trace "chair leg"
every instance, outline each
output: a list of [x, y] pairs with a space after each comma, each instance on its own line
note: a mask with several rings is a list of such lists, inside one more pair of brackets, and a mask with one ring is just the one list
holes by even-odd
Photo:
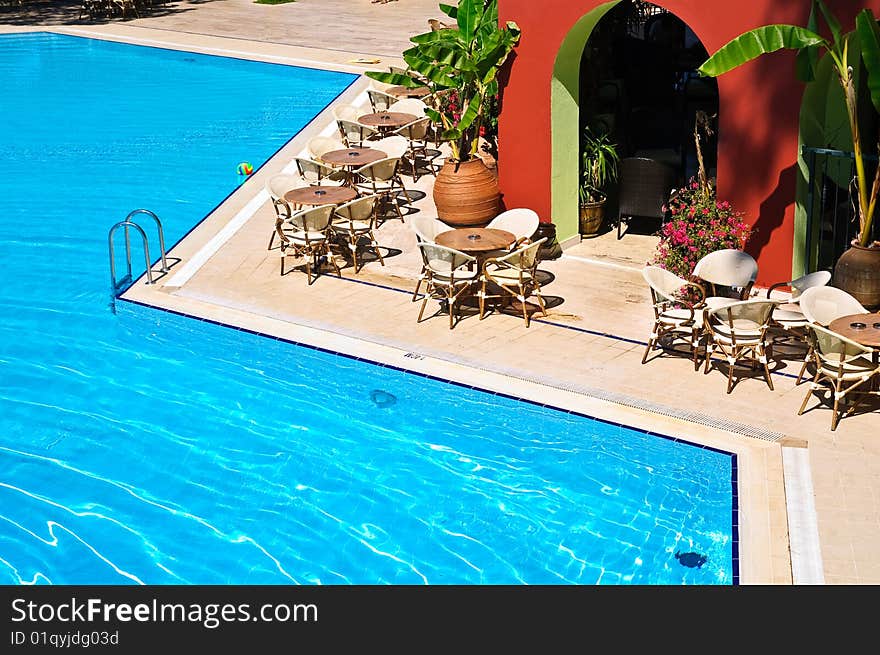
[[384, 267], [384, 260], [381, 254], [379, 245], [372, 231], [371, 230], [368, 234], [371, 241], [373, 248], [376, 253], [377, 257], [379, 260], [381, 265]]
[[648, 342], [646, 349], [645, 349], [641, 363], [645, 364], [654, 344], [654, 339], [653, 334]]
[[839, 420], [839, 416], [838, 411], [839, 411], [840, 395], [840, 389], [841, 383], [838, 381], [834, 386], [834, 401], [831, 430], [833, 431], [836, 430], [837, 424]]
[[813, 351], [812, 346], [810, 346], [804, 360], [796, 381], [796, 385], [799, 385], [801, 382], [804, 374], [813, 355]]
[[728, 378], [727, 394], [730, 394], [732, 392], [733, 384], [733, 379], [735, 364], [735, 359], [728, 357], [728, 363], [729, 367]]
[[416, 302], [417, 298], [418, 298], [418, 294], [422, 281], [422, 275], [425, 273], [421, 273], [413, 293], [413, 298], [412, 296], [411, 302]]

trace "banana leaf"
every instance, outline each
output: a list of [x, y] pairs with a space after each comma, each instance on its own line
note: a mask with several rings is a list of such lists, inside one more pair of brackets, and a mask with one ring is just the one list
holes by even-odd
[[457, 7], [455, 6], [444, 4], [442, 3], [438, 5], [440, 9], [443, 13], [451, 18], [456, 19], [457, 17]]
[[814, 7], [818, 5], [822, 14], [832, 33], [833, 39], [835, 44], [841, 44], [842, 30], [840, 23], [830, 11], [822, 0], [813, 0]]
[[872, 103], [877, 111], [880, 112], [880, 28], [870, 9], [865, 9], [856, 16], [856, 26], [861, 48], [862, 57], [867, 74], [867, 83]]
[[469, 42], [473, 39], [484, 13], [483, 0], [460, 0], [457, 13], [457, 22], [459, 31], [463, 40]]
[[[818, 60], [818, 46], [808, 46], [798, 51], [796, 61], [796, 73], [799, 80], [806, 83], [814, 80], [816, 75], [816, 68]], [[811, 11], [808, 20], [807, 29], [818, 34], [818, 21], [816, 15], [816, 1], [814, 0], [812, 4]]]
[[783, 49], [798, 49], [821, 45], [827, 45], [827, 41], [820, 35], [807, 29], [793, 25], [775, 24], [753, 29], [740, 35], [723, 46], [706, 61], [697, 71], [703, 76], [716, 77], [764, 54]]
[[375, 71], [368, 71], [364, 74], [370, 78], [384, 83], [403, 86], [412, 88], [422, 86], [422, 83], [416, 80], [411, 76], [398, 73], [383, 72]]

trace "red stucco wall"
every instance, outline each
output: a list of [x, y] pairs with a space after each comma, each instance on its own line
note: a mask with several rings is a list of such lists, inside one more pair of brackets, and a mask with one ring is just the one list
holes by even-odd
[[[748, 248], [759, 261], [759, 285], [789, 279], [791, 270], [799, 111], [804, 86], [795, 79], [793, 52], [769, 54], [718, 78], [720, 100], [718, 158], [718, 196], [743, 211], [757, 231]], [[603, 2], [596, 0], [499, 0], [500, 21], [515, 20], [523, 31], [503, 93], [503, 105], [499, 123], [499, 181], [506, 207], [531, 206], [546, 220], [551, 220], [551, 142], [550, 87], [556, 55], [565, 37], [579, 18]], [[687, 23], [711, 53], [732, 38], [749, 29], [771, 23], [806, 24], [810, 3], [806, 0], [740, 0], [736, 2], [708, 2], [704, 0], [658, 0], [654, 3], [671, 11]], [[877, 0], [836, 0], [832, 3], [844, 26], [852, 26], [856, 12]]]

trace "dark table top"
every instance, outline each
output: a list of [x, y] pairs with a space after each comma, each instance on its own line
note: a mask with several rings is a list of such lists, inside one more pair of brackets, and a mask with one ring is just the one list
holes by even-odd
[[399, 98], [421, 98], [430, 94], [430, 90], [427, 86], [411, 87], [406, 87], [398, 84], [387, 89], [386, 93]]
[[468, 254], [477, 254], [506, 248], [516, 241], [516, 236], [508, 231], [491, 228], [458, 228], [443, 232], [435, 237], [436, 244], [455, 249]]
[[350, 148], [330, 151], [321, 155], [320, 160], [328, 164], [336, 166], [363, 166], [389, 157], [385, 152], [377, 149], [367, 148]]
[[[829, 326], [830, 330], [859, 343], [865, 346], [875, 348], [880, 348], [880, 312], [877, 313], [849, 315], [833, 320]], [[860, 328], [851, 324], [858, 323], [864, 324], [865, 327]]]
[[358, 122], [369, 127], [388, 128], [398, 128], [418, 119], [416, 115], [400, 112], [377, 112], [362, 115], [358, 118]]
[[357, 193], [353, 188], [345, 186], [311, 186], [292, 189], [284, 194], [284, 198], [287, 202], [295, 204], [324, 205], [322, 204], [337, 204], [350, 201], [357, 197]]

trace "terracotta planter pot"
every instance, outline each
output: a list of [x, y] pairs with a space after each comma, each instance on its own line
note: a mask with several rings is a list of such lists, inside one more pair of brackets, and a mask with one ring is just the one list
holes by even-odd
[[484, 226], [499, 214], [500, 193], [495, 175], [479, 158], [460, 163], [446, 162], [437, 175], [433, 189], [433, 197], [440, 220], [452, 226]]
[[838, 260], [834, 270], [833, 279], [833, 285], [847, 292], [858, 300], [862, 305], [871, 310], [880, 309], [880, 245], [865, 247], [853, 243]]
[[606, 199], [602, 200], [595, 202], [584, 203], [580, 205], [580, 234], [585, 238], [592, 238], [598, 235], [604, 219]]

